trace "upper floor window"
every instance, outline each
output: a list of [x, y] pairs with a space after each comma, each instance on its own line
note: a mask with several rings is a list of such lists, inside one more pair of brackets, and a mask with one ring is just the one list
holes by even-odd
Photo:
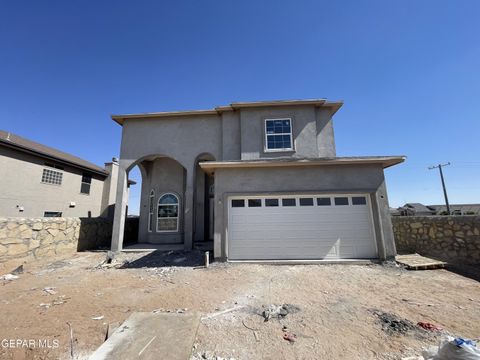
[[168, 193], [161, 196], [158, 202], [157, 225], [157, 232], [167, 232], [178, 231], [179, 219], [179, 200], [176, 194]]
[[62, 217], [62, 212], [54, 211], [45, 211], [44, 213], [44, 217]]
[[63, 170], [63, 167], [53, 164], [49, 163], [45, 163], [46, 168], [43, 169], [42, 177], [41, 182], [47, 184], [62, 185], [63, 173], [61, 170]]
[[265, 147], [266, 151], [286, 151], [293, 150], [292, 127], [292, 120], [289, 118], [284, 118], [280, 119], [265, 119]]
[[88, 173], [83, 173], [82, 175], [82, 179], [80, 192], [83, 194], [90, 194], [90, 190], [92, 179], [92, 175]]

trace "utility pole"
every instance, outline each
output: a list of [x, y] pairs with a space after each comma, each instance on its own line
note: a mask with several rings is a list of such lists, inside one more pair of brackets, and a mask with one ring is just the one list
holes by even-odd
[[450, 162], [449, 162], [445, 164], [439, 164], [436, 166], [432, 166], [427, 169], [431, 170], [437, 168], [439, 169], [441, 179], [444, 195], [448, 215], [451, 215], [449, 203], [446, 189], [445, 184], [444, 178], [443, 176], [442, 167], [450, 165]]

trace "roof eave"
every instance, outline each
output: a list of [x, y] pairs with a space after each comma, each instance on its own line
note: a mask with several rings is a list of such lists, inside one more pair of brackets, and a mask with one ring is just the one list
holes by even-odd
[[405, 156], [389, 156], [391, 157], [367, 158], [363, 159], [359, 158], [346, 158], [340, 159], [336, 158], [330, 159], [306, 160], [284, 161], [267, 160], [255, 161], [232, 161], [220, 162], [214, 161], [200, 162], [199, 164], [202, 169], [207, 170], [212, 170], [220, 168], [244, 168], [267, 167], [287, 167], [310, 166], [354, 165], [381, 164], [384, 169], [404, 162], [406, 158]]
[[111, 115], [111, 119], [118, 123], [118, 124], [123, 125], [125, 120], [128, 119], [150, 118], [169, 117], [189, 116], [194, 115], [218, 115], [217, 111], [213, 109], [208, 109], [206, 110], [193, 110], [183, 111], [161, 112], [150, 113], [130, 114], [125, 114]]
[[219, 115], [223, 112], [229, 111], [233, 111], [244, 108], [272, 107], [285, 106], [312, 105], [318, 107], [328, 107], [332, 109], [332, 115], [336, 113], [343, 104], [343, 101], [328, 101], [325, 99], [306, 99], [304, 100], [284, 100], [270, 101], [248, 102], [240, 102], [232, 103], [229, 105], [223, 106], [219, 106], [213, 109], [199, 110], [176, 111], [168, 112], [141, 113], [137, 114], [117, 114], [111, 115], [111, 119], [123, 126], [125, 120], [129, 119], [154, 118], [188, 116], [207, 115]]
[[11, 148], [17, 149], [26, 153], [32, 154], [37, 156], [51, 160], [55, 160], [57, 162], [76, 168], [89, 171], [89, 172], [106, 177], [110, 174], [105, 170], [96, 169], [85, 166], [54, 156], [32, 149], [23, 146], [12, 142], [0, 139], [0, 144], [4, 145]]

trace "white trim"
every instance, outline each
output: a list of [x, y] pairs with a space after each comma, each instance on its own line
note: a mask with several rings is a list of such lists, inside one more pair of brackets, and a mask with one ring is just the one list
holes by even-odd
[[[152, 189], [149, 195], [149, 199], [148, 206], [149, 204], [148, 213], [148, 225], [147, 230], [149, 233], [153, 232], [153, 224], [151, 223], [153, 220], [155, 213], [155, 191], [156, 190]], [[150, 220], [150, 215], [152, 215], [151, 218]], [[152, 199], [153, 197], [153, 201]]]
[[[292, 118], [268, 118], [264, 119], [264, 152], [277, 152], [294, 151], [293, 136], [293, 122]], [[289, 135], [290, 137], [291, 147], [289, 148], [273, 149], [269, 149], [268, 146], [268, 135]], [[277, 120], [289, 120], [290, 122], [290, 133], [289, 133], [267, 134], [267, 121], [274, 121]]]
[[[156, 232], [161, 233], [174, 233], [179, 231], [180, 213], [180, 199], [178, 195], [172, 192], [167, 192], [160, 195], [157, 202], [157, 209], [156, 228]], [[177, 220], [176, 225], [176, 229], [174, 230], [159, 230], [159, 215], [158, 210], [160, 206], [170, 206], [172, 205], [176, 205], [177, 207], [177, 217], [173, 217], [167, 218], [165, 219], [175, 219]], [[167, 195], [172, 195], [176, 198], [177, 202], [176, 204], [168, 204], [160, 205], [159, 203], [162, 198]]]

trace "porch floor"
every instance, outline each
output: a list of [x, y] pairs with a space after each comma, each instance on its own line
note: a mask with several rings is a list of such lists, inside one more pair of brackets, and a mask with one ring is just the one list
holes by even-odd
[[184, 245], [182, 244], [160, 244], [142, 243], [138, 243], [136, 244], [128, 245], [123, 248], [122, 251], [125, 252], [150, 252], [159, 250], [161, 251], [180, 250], [184, 250]]
[[[149, 252], [158, 250], [163, 251], [171, 251], [184, 250], [184, 244], [163, 244], [141, 243], [137, 243], [135, 244], [127, 245], [123, 247], [122, 252]], [[197, 241], [193, 243], [193, 248], [202, 251], [213, 251], [213, 241]]]

